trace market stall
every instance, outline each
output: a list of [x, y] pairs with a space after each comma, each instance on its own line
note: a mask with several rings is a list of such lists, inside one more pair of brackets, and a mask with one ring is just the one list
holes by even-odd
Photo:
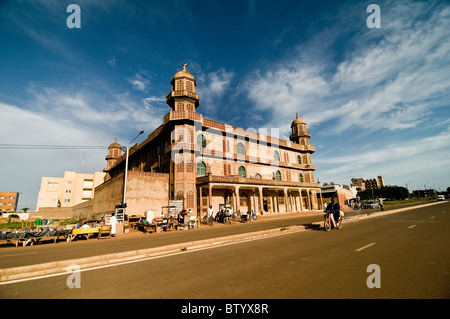
[[16, 247], [21, 243], [23, 247], [28, 244], [32, 245], [40, 241], [46, 240], [50, 240], [56, 243], [58, 239], [63, 238], [67, 239], [71, 235], [72, 230], [43, 230], [45, 231], [29, 232], [7, 232], [0, 234], [0, 241], [5, 241], [9, 243], [14, 243]]

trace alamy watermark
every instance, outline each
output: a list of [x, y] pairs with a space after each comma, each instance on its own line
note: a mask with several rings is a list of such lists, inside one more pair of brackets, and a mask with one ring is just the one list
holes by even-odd
[[366, 271], [367, 273], [371, 273], [368, 277], [366, 281], [366, 283], [367, 287], [371, 289], [376, 288], [381, 288], [381, 270], [379, 265], [375, 264], [370, 264], [369, 266], [368, 264]]
[[67, 18], [66, 23], [67, 27], [71, 29], [76, 28], [81, 28], [81, 10], [79, 5], [75, 4], [70, 4], [67, 8], [66, 12], [71, 13]]
[[81, 288], [81, 275], [80, 266], [75, 264], [73, 264], [66, 267], [66, 272], [69, 272], [70, 274], [66, 280], [66, 284], [68, 288], [72, 289], [73, 288]]
[[368, 28], [381, 28], [381, 10], [379, 5], [375, 4], [371, 4], [367, 7], [366, 11], [371, 14], [367, 17], [366, 24]]

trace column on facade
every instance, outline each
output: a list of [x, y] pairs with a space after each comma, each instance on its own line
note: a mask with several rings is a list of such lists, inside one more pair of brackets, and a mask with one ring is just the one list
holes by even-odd
[[299, 191], [299, 195], [300, 207], [300, 211], [303, 211], [303, 203], [302, 194], [302, 190], [300, 187]]
[[240, 201], [239, 190], [239, 186], [235, 186], [235, 190], [236, 204], [236, 211], [240, 210]]
[[233, 211], [237, 212], [237, 206], [235, 204], [235, 192], [232, 192], [231, 195], [231, 203], [233, 207]]
[[280, 211], [280, 199], [278, 197], [278, 188], [275, 193], [276, 194], [275, 197], [275, 205], [277, 208], [277, 213], [281, 212]]
[[283, 190], [284, 194], [285, 210], [286, 214], [289, 211], [288, 196], [287, 192], [287, 188], [284, 188]]
[[263, 210], [263, 194], [262, 187], [257, 188], [259, 189], [259, 213], [262, 214]]
[[198, 206], [196, 192], [194, 194], [194, 206], [193, 211], [196, 212], [197, 217], [199, 216], [198, 211]]
[[292, 190], [289, 194], [289, 203], [291, 206], [291, 211], [297, 211], [297, 209], [295, 203], [295, 196], [293, 191]]
[[323, 201], [322, 194], [321, 190], [319, 188], [320, 200], [321, 204], [321, 208], [319, 209], [323, 210], [324, 209], [323, 205]]
[[200, 217], [202, 216], [202, 209], [203, 205], [202, 198], [202, 187], [199, 187], [199, 205], [197, 206], [198, 210], [197, 212], [197, 216]]
[[275, 190], [275, 195], [271, 196], [272, 197], [273, 207], [273, 212], [276, 213], [278, 212], [277, 207], [278, 209], [278, 195], [276, 191]]
[[212, 207], [212, 185], [210, 182], [208, 185], [208, 209], [211, 205]]
[[310, 189], [307, 189], [307, 200], [308, 208], [310, 211], [312, 207], [311, 206], [311, 200], [310, 193]]

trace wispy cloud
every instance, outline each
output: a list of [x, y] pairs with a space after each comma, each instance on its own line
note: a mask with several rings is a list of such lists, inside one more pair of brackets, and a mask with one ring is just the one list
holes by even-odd
[[[380, 175], [387, 177], [391, 180], [403, 181], [404, 184], [411, 180], [417, 183], [420, 181], [433, 181], [437, 184], [441, 184], [445, 185], [447, 177], [444, 172], [450, 164], [450, 159], [448, 156], [448, 149], [450, 149], [450, 126], [447, 129], [433, 136], [421, 138], [415, 138], [405, 142], [400, 142], [388, 144], [378, 144], [378, 147], [356, 153], [343, 153], [327, 154], [333, 156], [322, 156], [315, 160], [315, 164], [320, 168], [320, 177], [324, 177], [328, 179], [334, 179], [335, 182], [349, 182], [349, 177], [348, 175], [351, 171], [352, 176], [371, 178]], [[434, 170], [430, 170], [430, 165], [433, 165]], [[420, 188], [424, 185], [418, 184], [417, 187]], [[406, 175], [405, 176], [405, 172], [410, 172]]]
[[[435, 119], [449, 116], [450, 78], [450, 7], [440, 2], [427, 2], [397, 1], [382, 6], [382, 29], [368, 29], [360, 16], [360, 30], [341, 29], [334, 24], [317, 33], [310, 41], [297, 47], [289, 58], [281, 59], [265, 69], [253, 72], [245, 85], [246, 96], [252, 101], [254, 113], [266, 112], [266, 127], [280, 127], [280, 135], [285, 138], [289, 137], [290, 125], [297, 111], [307, 121], [309, 130], [315, 130], [313, 144], [320, 139], [332, 149], [322, 149], [318, 145], [314, 161], [318, 168], [315, 175], [322, 180], [349, 183], [349, 174], [370, 178], [380, 175], [406, 183], [411, 180], [433, 180], [442, 184], [446, 183], [438, 169], [432, 173], [426, 168], [431, 164], [446, 170], [450, 137], [448, 121]], [[340, 54], [329, 54], [331, 45], [343, 47]], [[352, 19], [348, 18], [351, 29], [357, 25]], [[347, 13], [343, 11], [335, 15], [344, 17]], [[336, 142], [330, 147], [330, 138]], [[398, 139], [395, 134], [403, 134]], [[339, 18], [333, 21], [345, 21]]]
[[[289, 124], [296, 112], [300, 112], [311, 126], [334, 120], [336, 132], [343, 132], [351, 128], [362, 128], [374, 131], [386, 129], [396, 131], [415, 127], [427, 118], [434, 109], [447, 105], [444, 99], [450, 94], [450, 31], [450, 10], [449, 6], [427, 5], [421, 3], [397, 2], [391, 7], [383, 9], [383, 27], [380, 31], [369, 29], [362, 24], [362, 31], [357, 33], [349, 43], [358, 43], [345, 52], [344, 59], [337, 64], [334, 72], [329, 71], [329, 66], [337, 63], [333, 60], [325, 61], [319, 58], [316, 62], [303, 51], [285, 61], [280, 61], [269, 71], [259, 72], [256, 79], [252, 78], [246, 88], [248, 96], [254, 103], [254, 111], [266, 111], [271, 110], [278, 115], [272, 118], [269, 125], [289, 128]], [[378, 32], [376, 36], [370, 33]], [[434, 102], [429, 101], [432, 96]]]
[[41, 87], [33, 84], [27, 89], [30, 95], [28, 100], [19, 106], [23, 112], [44, 117], [52, 121], [65, 123], [65, 127], [81, 127], [92, 132], [101, 131], [103, 136], [115, 136], [123, 134], [129, 130], [152, 130], [159, 126], [161, 118], [169, 111], [164, 98], [151, 96], [143, 99], [135, 96], [128, 92], [111, 94], [112, 90], [107, 88], [100, 90], [100, 84], [94, 88], [69, 88]]
[[230, 86], [231, 81], [234, 75], [234, 72], [228, 71], [223, 68], [219, 69], [219, 70], [205, 74], [201, 73], [197, 76], [199, 84], [199, 88], [198, 91], [201, 97], [201, 101], [202, 107], [206, 112], [215, 112], [220, 105], [221, 98], [227, 93]]
[[137, 73], [131, 78], [128, 79], [128, 81], [132, 86], [135, 90], [141, 91], [143, 92], [147, 91], [150, 85], [150, 76], [149, 72], [143, 71], [144, 72]]

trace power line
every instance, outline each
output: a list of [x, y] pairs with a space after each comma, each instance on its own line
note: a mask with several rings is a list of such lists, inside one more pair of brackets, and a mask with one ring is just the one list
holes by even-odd
[[83, 150], [88, 149], [107, 149], [107, 146], [84, 145], [57, 145], [35, 144], [0, 144], [0, 149], [26, 149], [33, 150], [31, 149], [40, 150], [60, 149], [62, 150], [79, 149]]

